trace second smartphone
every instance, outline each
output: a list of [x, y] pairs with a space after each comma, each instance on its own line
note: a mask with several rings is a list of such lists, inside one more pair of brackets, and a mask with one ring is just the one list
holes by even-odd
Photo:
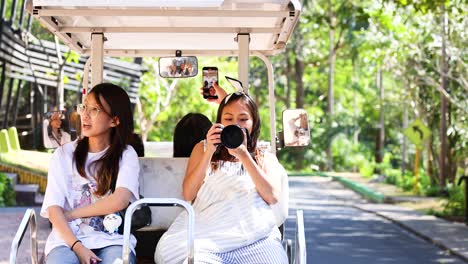
[[213, 87], [213, 83], [218, 82], [218, 68], [216, 67], [204, 67], [202, 68], [203, 88], [203, 98], [208, 99], [217, 99], [218, 97], [215, 88]]

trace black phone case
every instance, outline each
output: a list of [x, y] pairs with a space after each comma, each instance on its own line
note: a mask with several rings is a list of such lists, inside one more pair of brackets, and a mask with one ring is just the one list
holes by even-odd
[[[206, 99], [218, 99], [218, 95], [217, 94], [213, 95], [210, 95], [209, 90], [211, 88], [206, 87], [203, 83], [203, 98]], [[216, 82], [218, 82], [218, 72], [217, 68], [213, 67], [206, 67], [208, 68], [203, 68], [202, 71], [203, 71], [211, 69], [216, 70], [217, 74]], [[204, 78], [205, 78], [204, 74], [202, 74], [203, 81], [204, 83]]]

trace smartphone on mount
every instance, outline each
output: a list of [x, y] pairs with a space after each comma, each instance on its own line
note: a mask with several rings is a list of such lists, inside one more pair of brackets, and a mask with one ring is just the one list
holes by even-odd
[[216, 82], [217, 84], [218, 80], [218, 68], [216, 67], [203, 67], [202, 70], [203, 93], [203, 98], [208, 99], [216, 99], [219, 97], [218, 96], [214, 87], [213, 88], [213, 83]]

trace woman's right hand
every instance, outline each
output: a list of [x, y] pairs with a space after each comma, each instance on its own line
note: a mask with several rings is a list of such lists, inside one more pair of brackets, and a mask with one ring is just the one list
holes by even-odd
[[206, 136], [207, 146], [207, 151], [211, 152], [209, 153], [214, 153], [217, 147], [217, 145], [221, 144], [221, 132], [223, 128], [223, 125], [218, 123], [216, 123], [212, 125], [212, 126], [208, 131]]
[[214, 82], [213, 85], [216, 91], [216, 95], [219, 97], [217, 99], [213, 99], [217, 104], [221, 104], [221, 103], [225, 97], [226, 97], [228, 93], [223, 88], [219, 86], [217, 82]]
[[[223, 88], [219, 86], [217, 82], [214, 82], [213, 84], [213, 88], [215, 89], [217, 97], [216, 99], [214, 98], [207, 98], [205, 99], [209, 102], [212, 102], [218, 104], [218, 105], [221, 104], [222, 100], [226, 97], [228, 93]], [[203, 95], [203, 85], [200, 89], [200, 94]]]
[[94, 252], [87, 248], [83, 245], [81, 243], [77, 243], [74, 247], [73, 250], [78, 257], [80, 261], [80, 264], [96, 264], [102, 260], [94, 254]]

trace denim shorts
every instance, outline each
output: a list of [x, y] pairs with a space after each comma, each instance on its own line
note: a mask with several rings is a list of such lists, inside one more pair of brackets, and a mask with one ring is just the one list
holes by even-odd
[[[45, 259], [45, 264], [80, 264], [79, 260], [77, 256], [69, 247], [64, 246], [60, 246], [51, 250]], [[103, 260], [98, 264], [113, 264], [116, 259], [122, 259], [122, 246], [118, 245], [114, 245], [106, 247], [97, 249], [91, 249], [94, 253], [98, 257]], [[130, 263], [135, 264], [136, 260], [135, 256], [132, 251], [130, 254]]]

